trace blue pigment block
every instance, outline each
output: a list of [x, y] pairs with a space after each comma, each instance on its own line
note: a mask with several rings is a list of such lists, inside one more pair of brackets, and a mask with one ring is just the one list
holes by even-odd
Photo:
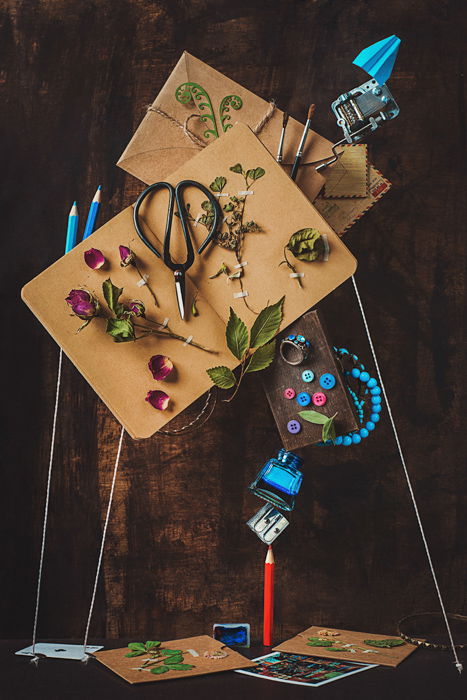
[[230, 647], [250, 647], [250, 624], [246, 623], [215, 623], [213, 626], [213, 638]]

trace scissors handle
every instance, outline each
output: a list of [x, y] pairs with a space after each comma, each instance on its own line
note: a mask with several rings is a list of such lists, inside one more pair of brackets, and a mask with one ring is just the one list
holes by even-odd
[[[220, 208], [217, 199], [209, 189], [197, 181], [191, 180], [183, 180], [178, 183], [175, 189], [175, 196], [184, 234], [186, 241], [190, 236], [186, 213], [182, 197], [183, 192], [186, 187], [192, 187], [197, 189], [205, 195], [211, 204], [214, 216], [213, 222], [210, 231], [198, 250], [198, 254], [202, 254], [206, 248], [213, 239], [217, 231], [220, 218]], [[187, 267], [191, 266], [193, 259], [188, 266]]]
[[170, 183], [164, 182], [157, 182], [146, 188], [139, 196], [134, 206], [133, 214], [133, 218], [135, 229], [139, 237], [142, 241], [158, 258], [162, 257], [160, 252], [148, 240], [141, 228], [139, 220], [139, 211], [142, 203], [148, 195], [161, 189], [167, 189], [169, 192], [169, 202], [167, 214], [165, 233], [165, 240], [170, 234], [170, 230], [172, 225], [172, 221], [174, 206], [174, 188]]

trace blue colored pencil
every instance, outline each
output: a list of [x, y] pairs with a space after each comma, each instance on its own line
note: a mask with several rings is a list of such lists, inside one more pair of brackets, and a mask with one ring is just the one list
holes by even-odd
[[75, 246], [77, 241], [78, 223], [78, 212], [76, 200], [72, 206], [69, 214], [65, 249], [65, 253], [68, 253]]
[[90, 236], [94, 230], [97, 217], [100, 206], [101, 198], [101, 186], [99, 185], [92, 201], [90, 207], [83, 235], [83, 240]]

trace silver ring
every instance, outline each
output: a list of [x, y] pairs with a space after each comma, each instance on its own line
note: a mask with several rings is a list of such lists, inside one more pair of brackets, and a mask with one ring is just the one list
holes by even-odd
[[293, 335], [291, 334], [282, 339], [280, 345], [280, 354], [282, 359], [287, 363], [294, 366], [302, 364], [308, 357], [311, 344], [303, 335]]

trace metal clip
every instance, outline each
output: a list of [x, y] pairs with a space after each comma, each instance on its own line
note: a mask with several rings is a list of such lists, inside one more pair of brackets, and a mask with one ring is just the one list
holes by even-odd
[[246, 523], [255, 534], [266, 544], [271, 544], [285, 529], [289, 525], [289, 521], [284, 516], [284, 515], [271, 505], [266, 504]]

